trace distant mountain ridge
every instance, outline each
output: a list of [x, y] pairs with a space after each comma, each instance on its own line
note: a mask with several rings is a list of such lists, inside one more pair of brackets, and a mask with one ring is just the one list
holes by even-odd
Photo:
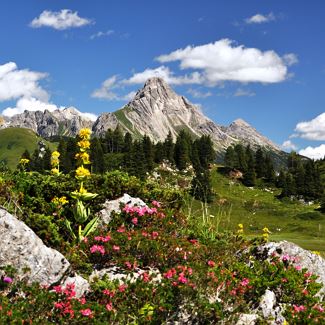
[[143, 88], [138, 91], [135, 96], [126, 106], [112, 113], [102, 113], [95, 122], [81, 115], [79, 111], [72, 107], [54, 111], [27, 111], [6, 119], [2, 127], [11, 126], [29, 128], [44, 137], [56, 135], [76, 135], [81, 128], [87, 127], [92, 128], [94, 134], [101, 137], [109, 129], [115, 129], [117, 125], [125, 132], [129, 132], [135, 137], [148, 136], [154, 141], [164, 141], [170, 131], [175, 138], [180, 130], [185, 129], [194, 137], [199, 137], [203, 135], [209, 135], [214, 143], [217, 152], [222, 155], [228, 146], [237, 143], [249, 144], [253, 149], [261, 146], [279, 156], [286, 154], [275, 144], [242, 119], [237, 119], [228, 126], [219, 125], [204, 115], [198, 107], [190, 102], [183, 96], [178, 95], [162, 78], [155, 77], [147, 80]]

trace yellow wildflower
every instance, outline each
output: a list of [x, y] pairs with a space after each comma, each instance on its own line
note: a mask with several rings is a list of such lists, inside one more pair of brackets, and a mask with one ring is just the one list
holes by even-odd
[[76, 159], [78, 159], [82, 160], [82, 163], [85, 164], [90, 164], [89, 155], [87, 152], [79, 152], [81, 153], [77, 153], [75, 156]]
[[79, 137], [83, 139], [84, 140], [88, 140], [90, 139], [91, 131], [89, 128], [84, 128], [80, 130], [79, 133]]
[[61, 155], [60, 154], [58, 151], [54, 151], [54, 153], [53, 151], [51, 155], [52, 157], [53, 158], [57, 158]]
[[243, 234], [244, 232], [244, 228], [243, 224], [238, 224], [238, 228], [239, 228], [237, 231], [238, 234]]
[[51, 172], [53, 175], [58, 175], [59, 173], [59, 169], [57, 168], [53, 168], [52, 167]]
[[269, 229], [266, 227], [265, 227], [262, 229], [264, 233], [271, 233]]
[[80, 148], [82, 150], [86, 150], [90, 148], [90, 142], [87, 140], [82, 140], [77, 143], [77, 144]]
[[21, 158], [23, 159], [20, 159], [20, 164], [24, 165], [29, 163], [30, 160], [25, 158]]
[[85, 177], [90, 176], [90, 171], [82, 166], [81, 166], [77, 168], [76, 171], [76, 177], [80, 178], [84, 178]]
[[59, 198], [59, 203], [62, 205], [64, 205], [68, 203], [68, 201], [66, 197], [67, 196], [61, 196], [63, 197]]
[[312, 251], [313, 254], [320, 256], [320, 252], [318, 251]]

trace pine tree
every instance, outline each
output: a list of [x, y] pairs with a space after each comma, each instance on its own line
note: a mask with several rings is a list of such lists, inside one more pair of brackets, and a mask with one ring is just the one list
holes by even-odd
[[229, 146], [226, 151], [224, 159], [224, 163], [226, 167], [234, 168], [236, 164], [236, 154], [234, 150], [233, 146]]
[[243, 146], [241, 144], [237, 144], [234, 148], [235, 154], [235, 159], [236, 157], [235, 164], [235, 168], [240, 170], [245, 173], [247, 169], [247, 162], [246, 153]]
[[210, 171], [202, 168], [197, 168], [199, 169], [195, 169], [195, 175], [192, 180], [191, 189], [191, 195], [195, 197], [195, 199], [199, 200], [206, 203], [211, 203], [213, 200], [213, 194], [210, 176]]
[[195, 146], [198, 151], [198, 155], [202, 168], [207, 169], [210, 163], [214, 162], [216, 158], [216, 154], [214, 149], [213, 147], [213, 143], [210, 137], [206, 135], [202, 135], [199, 139], [195, 140], [192, 146], [190, 147], [194, 148]]
[[122, 152], [127, 153], [131, 151], [133, 142], [132, 135], [128, 132], [126, 132], [124, 136], [123, 147], [123, 148]]
[[164, 146], [165, 158], [163, 159], [167, 159], [171, 164], [174, 164], [175, 163], [174, 159], [174, 155], [175, 145], [173, 141], [173, 139], [171, 131], [170, 130], [163, 144]]
[[245, 173], [244, 174], [243, 181], [244, 185], [249, 186], [254, 186], [256, 182], [255, 165], [255, 161], [253, 153], [250, 148], [249, 145], [246, 149], [247, 168]]
[[123, 151], [124, 138], [121, 130], [119, 126], [119, 124], [115, 129], [112, 135], [113, 147], [113, 151], [111, 152], [118, 153], [119, 153]]
[[265, 174], [266, 168], [266, 164], [264, 151], [260, 148], [258, 148], [255, 154], [255, 167], [256, 177], [258, 178], [262, 178], [266, 176]]
[[145, 158], [145, 168], [147, 172], [151, 172], [153, 170], [154, 166], [154, 150], [153, 145], [149, 137], [148, 136], [144, 136], [142, 140], [142, 144], [144, 156]]
[[276, 180], [276, 175], [272, 159], [270, 155], [268, 153], [265, 157], [265, 181], [269, 183], [270, 184], [275, 184]]
[[154, 147], [154, 162], [158, 164], [162, 162], [165, 159], [167, 159], [164, 143], [163, 143], [159, 141], [159, 143], [158, 141]]
[[91, 140], [90, 153], [90, 157], [92, 172], [97, 173], [103, 173], [105, 170], [104, 156], [104, 152], [100, 141], [98, 138], [94, 138]]
[[186, 131], [182, 130], [181, 130], [177, 138], [174, 151], [174, 158], [176, 166], [179, 170], [184, 170], [190, 162], [190, 149], [192, 145], [192, 143], [191, 139], [189, 135]]

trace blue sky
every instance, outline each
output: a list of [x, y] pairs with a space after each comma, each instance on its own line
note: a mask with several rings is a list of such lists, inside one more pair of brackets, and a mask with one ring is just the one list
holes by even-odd
[[191, 1], [187, 0], [163, 1], [126, 0], [116, 1], [95, 0], [89, 1], [5, 0], [0, 2], [0, 112], [8, 116], [26, 109], [34, 110], [39, 109], [75, 106], [81, 111], [98, 115], [103, 112], [111, 112], [123, 106], [137, 89], [141, 88], [146, 78], [154, 75], [163, 76], [177, 92], [200, 106], [205, 114], [219, 124], [227, 125], [237, 118], [243, 118], [267, 137], [287, 150], [294, 149], [311, 157], [323, 157], [325, 153], [325, 23], [324, 15], [325, 2], [321, 0], [308, 1], [230, 1]]

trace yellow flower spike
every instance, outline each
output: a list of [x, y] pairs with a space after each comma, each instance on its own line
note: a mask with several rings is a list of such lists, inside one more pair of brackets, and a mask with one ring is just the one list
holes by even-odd
[[91, 131], [89, 128], [84, 128], [80, 130], [79, 133], [79, 137], [83, 139], [84, 140], [88, 140], [90, 139]]
[[89, 159], [89, 154], [86, 152], [79, 152], [81, 153], [77, 153], [75, 156], [76, 159], [80, 159], [81, 160], [83, 164], [89, 164], [91, 163]]
[[66, 197], [67, 196], [61, 196], [63, 197], [59, 198], [59, 203], [62, 205], [64, 205], [68, 203], [69, 202]]
[[53, 175], [58, 175], [59, 173], [59, 169], [55, 168], [53, 168], [52, 167], [51, 172]]
[[83, 151], [89, 149], [90, 147], [90, 142], [87, 140], [82, 140], [77, 143], [77, 144], [80, 148], [81, 152], [83, 149]]
[[29, 163], [30, 160], [25, 158], [21, 158], [23, 159], [20, 159], [20, 164], [24, 165]]
[[51, 155], [52, 157], [53, 158], [59, 158], [60, 157], [60, 153], [58, 151], [54, 151], [54, 153], [53, 151]]
[[76, 171], [76, 177], [79, 178], [83, 178], [89, 176], [90, 176], [90, 171], [82, 166], [81, 166], [77, 168]]
[[269, 229], [266, 227], [265, 227], [262, 229], [264, 233], [271, 233]]

